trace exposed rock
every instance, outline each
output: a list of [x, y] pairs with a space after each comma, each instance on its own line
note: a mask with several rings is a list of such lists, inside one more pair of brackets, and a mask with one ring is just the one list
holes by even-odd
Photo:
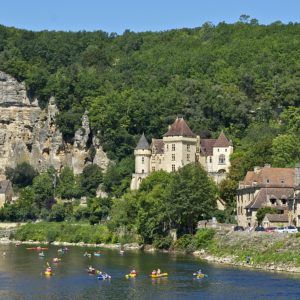
[[[40, 109], [36, 101], [31, 102], [27, 96], [24, 83], [19, 82], [10, 76], [0, 71], [0, 178], [4, 177], [5, 168], [10, 167], [14, 168], [17, 164], [26, 161], [33, 165], [39, 172], [52, 166], [59, 172], [63, 166], [67, 165], [73, 168], [75, 174], [81, 173], [85, 165], [89, 163], [95, 163], [105, 170], [109, 161], [98, 140], [92, 137], [91, 134], [87, 112], [82, 116], [82, 127], [76, 131], [73, 145], [64, 142], [62, 135], [55, 123], [55, 118], [58, 112], [54, 98], [50, 99], [48, 107], [44, 110]], [[89, 149], [93, 144], [95, 156], [91, 157]]]

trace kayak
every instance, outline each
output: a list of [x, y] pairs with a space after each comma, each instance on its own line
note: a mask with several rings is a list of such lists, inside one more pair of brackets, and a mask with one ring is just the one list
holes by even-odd
[[128, 278], [134, 278], [138, 275], [136, 274], [126, 274], [125, 277]]
[[61, 259], [57, 258], [53, 258], [52, 262], [53, 260], [53, 263], [57, 263], [61, 261]]
[[85, 255], [83, 256], [88, 257], [90, 258], [92, 255], [88, 253], [83, 254]]
[[44, 274], [47, 275], [52, 275], [53, 273], [49, 271], [45, 271]]
[[90, 274], [96, 274], [96, 270], [94, 269], [89, 269], [86, 271]]
[[25, 248], [28, 250], [35, 250], [39, 251], [44, 250], [48, 250], [48, 248], [36, 247], [32, 247], [30, 248]]
[[197, 279], [207, 278], [209, 276], [206, 274], [199, 274], [195, 273], [192, 275], [196, 276]]
[[94, 256], [98, 256], [98, 257], [102, 255], [99, 253], [94, 253]]
[[40, 256], [38, 257], [45, 257], [45, 254], [42, 252], [41, 251], [38, 255]]
[[158, 275], [156, 274], [157, 275], [151, 274], [150, 277], [155, 278], [167, 277], [168, 275], [168, 273], [162, 273]]
[[112, 279], [111, 278], [111, 276], [107, 274], [100, 274], [96, 277], [100, 280]]

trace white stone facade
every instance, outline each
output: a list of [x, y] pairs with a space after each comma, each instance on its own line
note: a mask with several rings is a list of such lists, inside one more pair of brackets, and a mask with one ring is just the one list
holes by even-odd
[[163, 139], [153, 139], [150, 146], [143, 134], [134, 152], [135, 156], [135, 172], [132, 177], [131, 188], [133, 190], [139, 188], [140, 182], [152, 172], [163, 170], [169, 172], [176, 171], [187, 164], [196, 162], [200, 163], [212, 178], [218, 183], [225, 178], [229, 170], [230, 164], [230, 155], [233, 151], [233, 147], [222, 132], [217, 140], [207, 139], [201, 143], [201, 139], [192, 132], [186, 123], [183, 118], [177, 118], [175, 122], [169, 127], [169, 131], [163, 136]]

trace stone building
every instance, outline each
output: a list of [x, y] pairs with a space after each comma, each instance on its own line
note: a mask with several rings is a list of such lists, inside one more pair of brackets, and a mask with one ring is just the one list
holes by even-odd
[[8, 180], [3, 180], [1, 181], [0, 182], [0, 208], [3, 207], [4, 204], [7, 203], [11, 202], [13, 197], [13, 191], [11, 182]]
[[225, 178], [230, 166], [229, 156], [233, 151], [233, 147], [222, 131], [218, 139], [200, 139], [189, 127], [183, 118], [177, 118], [164, 135], [162, 139], [153, 139], [150, 146], [144, 134], [141, 137], [134, 151], [135, 159], [135, 172], [132, 176], [131, 189], [138, 189], [142, 179], [146, 178], [151, 172], [162, 170], [169, 172], [176, 171], [180, 168], [190, 163], [200, 163], [214, 179], [217, 183]]
[[263, 168], [255, 167], [253, 171], [248, 171], [243, 181], [239, 183], [239, 186], [237, 192], [237, 219], [238, 225], [246, 227], [258, 226], [256, 215], [258, 209], [264, 207], [272, 207], [276, 209], [279, 215], [285, 215], [283, 216], [274, 216], [270, 218], [284, 220], [291, 219], [290, 214], [290, 199], [294, 198], [295, 190], [295, 175], [297, 172], [297, 168], [273, 168], [269, 165], [265, 165]]

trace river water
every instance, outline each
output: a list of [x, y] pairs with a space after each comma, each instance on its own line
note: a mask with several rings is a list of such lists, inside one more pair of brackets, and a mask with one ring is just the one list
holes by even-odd
[[[95, 250], [78, 247], [70, 247], [70, 251], [64, 254], [58, 254], [57, 247], [51, 246], [48, 251], [44, 251], [45, 257], [39, 259], [37, 251], [26, 250], [26, 246], [0, 245], [0, 299], [114, 299], [272, 299], [300, 299], [300, 276], [285, 274], [252, 271], [216, 265], [208, 264], [190, 255], [180, 255], [161, 253], [126, 252], [124, 256], [120, 256], [117, 250], [101, 249], [102, 253], [100, 257], [87, 258], [82, 255], [86, 250], [92, 253]], [[90, 265], [105, 271], [112, 276], [111, 280], [101, 281], [95, 276], [87, 274], [86, 269]], [[169, 272], [169, 278], [152, 279], [148, 276], [154, 268], [159, 268], [164, 272]], [[209, 277], [199, 280], [193, 278], [192, 273], [200, 267]], [[42, 275], [48, 261], [53, 268], [54, 274], [51, 278]], [[135, 279], [125, 279], [124, 275], [133, 268], [137, 270], [139, 276]], [[53, 257], [59, 257], [63, 260], [57, 265], [51, 263]], [[5, 250], [6, 256], [1, 255]]]

